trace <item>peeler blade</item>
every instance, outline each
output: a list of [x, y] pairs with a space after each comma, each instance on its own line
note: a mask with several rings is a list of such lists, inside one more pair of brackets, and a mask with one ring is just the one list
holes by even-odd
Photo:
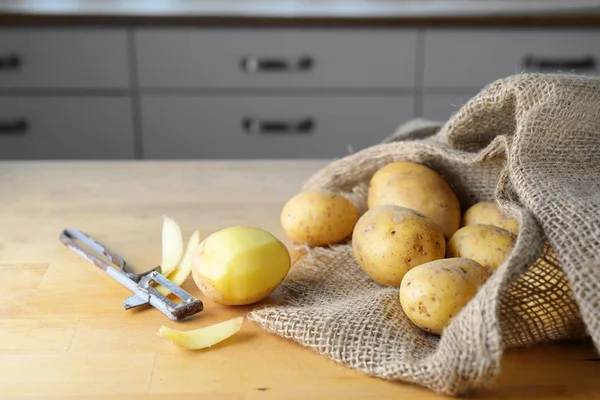
[[124, 305], [125, 310], [127, 310], [141, 306], [147, 305], [151, 302], [149, 298], [144, 298], [136, 295], [132, 295], [125, 300]]

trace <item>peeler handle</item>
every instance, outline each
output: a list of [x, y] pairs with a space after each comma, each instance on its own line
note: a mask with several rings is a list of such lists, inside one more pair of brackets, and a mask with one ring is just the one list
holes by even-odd
[[[107, 262], [109, 261], [121, 271], [126, 272], [126, 262], [122, 257], [110, 250], [104, 245], [100, 243], [83, 232], [75, 229], [64, 229], [60, 236], [61, 242], [76, 253], [106, 272], [111, 265]], [[89, 250], [84, 247], [87, 246]]]

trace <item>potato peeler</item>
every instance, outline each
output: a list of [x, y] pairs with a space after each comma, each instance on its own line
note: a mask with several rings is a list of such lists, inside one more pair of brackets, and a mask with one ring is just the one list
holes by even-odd
[[[81, 257], [100, 268], [112, 278], [133, 292], [135, 294], [125, 299], [124, 306], [126, 310], [150, 304], [172, 320], [180, 320], [197, 313], [203, 310], [203, 303], [172, 282], [162, 274], [160, 265], [147, 272], [139, 273], [128, 271], [127, 263], [123, 258], [83, 232], [75, 229], [65, 229], [60, 236], [61, 242]], [[151, 285], [153, 281], [163, 286], [180, 299], [181, 303], [177, 304], [158, 291]]]

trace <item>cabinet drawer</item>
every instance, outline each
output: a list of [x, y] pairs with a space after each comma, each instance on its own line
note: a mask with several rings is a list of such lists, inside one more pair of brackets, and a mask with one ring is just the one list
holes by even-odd
[[393, 96], [385, 97], [341, 97], [227, 96], [202, 96], [194, 97], [164, 96], [147, 96], [142, 99], [144, 157], [149, 158], [329, 158], [347, 155], [349, 146], [355, 151], [376, 144], [395, 131], [398, 125], [413, 116], [413, 98]]
[[506, 31], [500, 30], [432, 30], [425, 33], [425, 56], [424, 83], [425, 87], [480, 88], [497, 79], [521, 72], [571, 72], [597, 75], [600, 70], [600, 30], [549, 30], [523, 29]]
[[0, 88], [129, 88], [126, 35], [124, 31], [108, 30], [49, 29], [0, 29]]
[[0, 159], [112, 159], [133, 158], [134, 140], [131, 114], [130, 99], [123, 97], [107, 98], [71, 97], [12, 97], [0, 96]]
[[140, 30], [136, 35], [140, 83], [141, 87], [260, 88], [414, 88], [416, 49], [416, 32], [408, 30], [381, 31], [377, 30], [278, 30], [156, 29]]
[[474, 96], [477, 94], [474, 91], [472, 95], [464, 94], [426, 94], [423, 98], [423, 117], [426, 119], [445, 122]]

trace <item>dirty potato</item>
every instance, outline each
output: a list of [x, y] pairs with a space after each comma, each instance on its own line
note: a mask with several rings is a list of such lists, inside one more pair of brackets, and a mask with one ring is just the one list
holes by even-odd
[[412, 210], [397, 206], [378, 206], [369, 210], [359, 219], [354, 230], [352, 238], [353, 252], [360, 266], [369, 277], [379, 284], [389, 286], [399, 286], [404, 275], [412, 268], [430, 261], [443, 258], [445, 253], [445, 238], [440, 228], [426, 217]]
[[490, 225], [468, 225], [458, 230], [452, 237], [447, 244], [446, 257], [451, 258], [456, 257], [473, 259], [492, 272], [500, 266], [510, 254], [516, 242], [516, 236], [507, 230]]
[[518, 222], [515, 220], [505, 215], [503, 215], [499, 207], [493, 202], [480, 202], [475, 204], [465, 211], [462, 220], [462, 226], [474, 225], [479, 224], [496, 226], [507, 230], [516, 235], [518, 235]]
[[368, 207], [372, 208], [381, 205], [397, 205], [418, 211], [440, 226], [447, 240], [460, 227], [461, 215], [459, 200], [446, 181], [435, 171], [421, 164], [405, 161], [401, 161], [386, 165], [375, 173], [371, 180], [368, 195]]
[[480, 287], [490, 276], [489, 271], [473, 260], [462, 258], [450, 258], [426, 263], [412, 269], [405, 275], [402, 281], [399, 293], [401, 305], [408, 318], [417, 326], [426, 331], [440, 336], [444, 329], [461, 310], [475, 295]]
[[312, 246], [318, 246], [337, 243], [350, 236], [359, 217], [358, 212], [354, 204], [344, 197], [333, 193], [311, 192], [302, 192], [290, 199], [283, 208], [281, 214], [281, 224], [288, 237], [296, 243]]

